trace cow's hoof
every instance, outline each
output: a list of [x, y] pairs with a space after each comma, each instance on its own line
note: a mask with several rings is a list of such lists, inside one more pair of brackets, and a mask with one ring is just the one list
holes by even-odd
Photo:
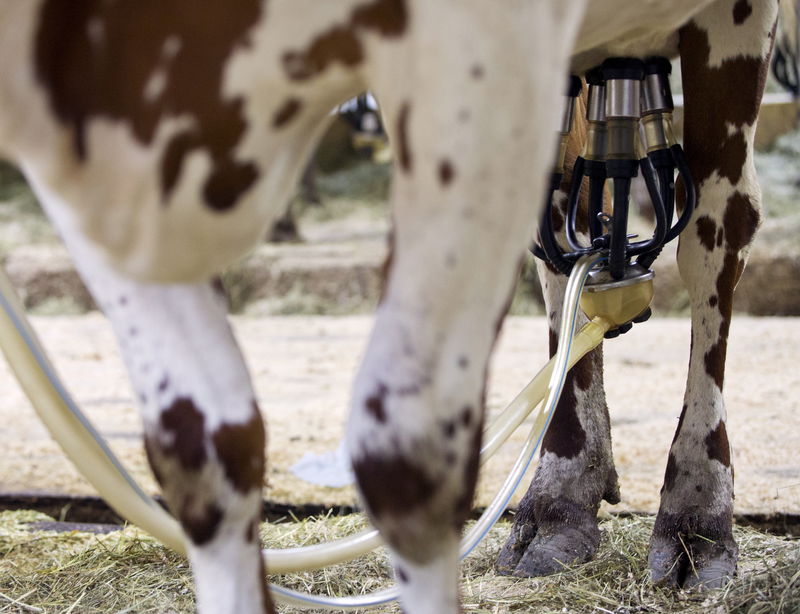
[[536, 534], [536, 527], [534, 523], [527, 522], [517, 524], [515, 523], [505, 544], [498, 556], [495, 566], [498, 573], [502, 575], [512, 575], [528, 547]]
[[497, 565], [498, 572], [505, 575], [513, 575], [519, 577], [533, 577], [549, 575], [563, 570], [566, 566], [586, 562], [593, 557], [599, 545], [600, 535], [596, 525], [581, 526], [561, 525], [557, 529], [551, 528], [541, 530], [531, 538], [523, 534], [513, 532], [498, 558]]
[[562, 571], [566, 566], [588, 562], [595, 554], [599, 545], [600, 533], [596, 526], [577, 527], [573, 526], [561, 526], [558, 531], [540, 531], [531, 543], [517, 565], [513, 575], [520, 577], [530, 577], [550, 575]]
[[691, 535], [680, 538], [654, 537], [651, 541], [648, 563], [653, 583], [664, 587], [689, 589], [694, 588], [710, 589], [724, 586], [736, 573], [738, 549], [732, 538], [713, 541], [698, 535]]
[[680, 584], [680, 577], [685, 571], [685, 554], [681, 545], [680, 541], [671, 539], [654, 536], [651, 540], [648, 558], [648, 564], [650, 572], [651, 580], [655, 585], [678, 588]]

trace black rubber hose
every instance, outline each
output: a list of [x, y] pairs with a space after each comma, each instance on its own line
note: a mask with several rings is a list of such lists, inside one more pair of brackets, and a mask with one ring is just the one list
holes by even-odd
[[580, 243], [577, 234], [577, 218], [579, 207], [580, 193], [584, 175], [584, 169], [585, 161], [583, 157], [578, 156], [575, 161], [572, 173], [572, 180], [568, 197], [567, 204], [566, 237], [571, 250], [575, 251], [580, 250], [584, 247]]
[[609, 264], [609, 272], [614, 279], [620, 279], [624, 278], [627, 256], [627, 235], [628, 201], [630, 191], [631, 177], [615, 177], [614, 182], [614, 210], [610, 243]]
[[675, 195], [674, 180], [674, 167], [667, 168], [663, 167], [656, 170], [659, 180], [660, 190], [666, 214], [667, 223], [667, 227], [671, 229], [675, 204], [674, 199]]
[[645, 181], [652, 204], [656, 220], [656, 226], [654, 234], [651, 240], [632, 245], [629, 249], [629, 255], [641, 254], [636, 262], [644, 267], [649, 268], [661, 252], [669, 228], [668, 217], [663, 197], [664, 183], [656, 181], [656, 172], [649, 159], [643, 158], [640, 162], [643, 177]]
[[683, 229], [687, 226], [696, 206], [697, 200], [696, 188], [684, 152], [680, 145], [676, 144], [671, 147], [671, 149], [677, 170], [683, 181], [684, 192], [685, 196], [684, 208], [680, 217], [674, 227], [669, 230], [665, 239], [665, 243], [671, 241], [678, 236]]
[[556, 242], [551, 220], [552, 209], [552, 205], [548, 204], [545, 209], [540, 226], [539, 232], [542, 249], [545, 256], [545, 260], [561, 273], [568, 276], [571, 273], [572, 265], [564, 256]]
[[604, 228], [598, 216], [603, 212], [603, 205], [605, 193], [605, 176], [593, 175], [589, 181], [589, 226], [590, 236], [592, 241], [600, 237], [604, 234]]
[[648, 158], [644, 158], [640, 160], [640, 168], [652, 203], [655, 216], [655, 227], [653, 236], [649, 240], [637, 242], [632, 244], [628, 247], [628, 255], [632, 256], [654, 251], [662, 247], [668, 230], [665, 208], [656, 178], [656, 172]]
[[539, 228], [539, 235], [543, 257], [538, 253], [539, 249], [534, 245], [531, 250], [537, 256], [548, 262], [561, 273], [568, 276], [572, 269], [572, 264], [566, 259], [558, 246], [552, 226], [552, 206], [553, 194], [560, 184], [562, 176], [560, 173], [553, 173], [551, 180], [551, 185], [544, 205]]

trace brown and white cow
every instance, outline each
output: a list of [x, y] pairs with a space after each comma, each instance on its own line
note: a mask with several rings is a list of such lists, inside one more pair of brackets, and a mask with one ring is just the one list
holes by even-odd
[[[488, 357], [506, 310], [518, 264], [533, 232], [550, 164], [565, 74], [589, 68], [609, 55], [682, 54], [686, 87], [686, 146], [700, 190], [699, 210], [681, 245], [680, 264], [693, 300], [693, 352], [682, 425], [674, 442], [650, 558], [655, 578], [677, 583], [681, 574], [672, 570], [682, 536], [699, 534], [714, 541], [690, 540], [700, 581], [733, 571], [736, 548], [730, 536], [732, 482], [721, 390], [732, 294], [758, 221], [759, 195], [752, 163], [752, 138], [778, 0], [502, 0], [22, 0], [1, 0], [0, 10], [0, 153], [22, 168], [62, 235], [99, 304], [112, 321], [141, 405], [149, 459], [170, 506], [187, 532], [200, 612], [271, 612], [257, 538], [264, 456], [264, 430], [244, 363], [227, 324], [223, 300], [210, 279], [259, 241], [289, 194], [333, 106], [369, 87], [379, 97], [398, 160], [392, 191], [394, 227], [391, 272], [353, 396], [348, 442], [368, 514], [390, 544], [405, 610], [443, 614], [458, 612], [457, 540], [474, 492]], [[600, 498], [617, 498], [604, 403], [597, 352], [573, 372], [531, 490], [502, 561], [518, 573], [546, 573], [556, 560], [586, 558], [597, 545], [595, 513]], [[559, 281], [551, 279], [546, 293], [553, 306]]]

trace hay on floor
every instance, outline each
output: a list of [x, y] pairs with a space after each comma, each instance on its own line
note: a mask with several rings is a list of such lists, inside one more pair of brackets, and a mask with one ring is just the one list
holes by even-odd
[[[677, 592], [656, 588], [649, 584], [646, 567], [646, 553], [653, 517], [611, 517], [602, 522], [603, 541], [597, 560], [544, 579], [516, 579], [496, 575], [493, 568], [494, 559], [509, 530], [508, 522], [499, 523], [463, 566], [462, 591], [466, 613], [547, 612], [634, 614], [640, 612], [665, 614], [682, 613], [800, 613], [800, 548], [797, 541], [765, 534], [748, 528], [736, 528], [736, 538], [740, 546], [740, 576], [722, 590], [706, 592]], [[105, 535], [32, 531], [29, 523], [50, 519], [35, 512], [0, 512], [0, 613], [181, 613], [194, 611], [190, 572], [187, 563], [134, 527]], [[361, 593], [387, 587], [391, 581], [385, 554], [375, 553], [356, 561], [324, 570], [274, 577], [270, 580], [300, 590], [333, 594]], [[262, 540], [271, 547], [287, 547], [330, 540], [364, 528], [364, 520], [356, 515], [261, 526]], [[392, 605], [371, 611], [385, 613], [399, 611]], [[291, 613], [309, 611], [283, 607], [280, 612]]]

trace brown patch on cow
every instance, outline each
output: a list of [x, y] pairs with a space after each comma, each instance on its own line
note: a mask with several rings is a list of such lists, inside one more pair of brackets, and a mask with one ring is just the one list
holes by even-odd
[[400, 108], [397, 122], [398, 140], [398, 161], [402, 170], [406, 173], [410, 173], [412, 169], [412, 160], [408, 134], [408, 124], [410, 112], [410, 102], [404, 102]]
[[393, 223], [387, 234], [387, 247], [386, 256], [381, 266], [380, 273], [380, 289], [379, 304], [382, 304], [385, 298], [394, 260], [395, 244], [395, 235]]
[[717, 295], [713, 295], [709, 298], [708, 303], [711, 308], [713, 308], [717, 306], [719, 301]]
[[361, 27], [375, 31], [385, 37], [398, 37], [404, 33], [408, 22], [408, 12], [405, 0], [374, 0], [374, 1], [356, 8], [353, 12], [351, 22], [357, 27]]
[[409, 577], [405, 571], [402, 567], [398, 566], [395, 571], [396, 571], [396, 576], [398, 581], [405, 584], [409, 582]]
[[586, 443], [586, 434], [581, 424], [577, 411], [577, 401], [575, 391], [575, 379], [570, 371], [566, 378], [561, 396], [549, 426], [542, 441], [542, 453], [550, 452], [561, 458], [571, 459], [577, 457], [584, 448]]
[[455, 436], [456, 430], [456, 424], [454, 420], [447, 420], [442, 423], [442, 431], [444, 435], [447, 439], [451, 439]]
[[721, 339], [706, 352], [704, 358], [705, 369], [708, 375], [713, 378], [721, 392], [724, 384], [724, 376], [725, 362], [727, 351], [727, 339]]
[[725, 239], [729, 249], [737, 252], [749, 245], [753, 239], [760, 223], [760, 213], [752, 204], [750, 197], [737, 191], [729, 197], [723, 219], [723, 226], [725, 230]]
[[381, 455], [369, 453], [354, 461], [353, 467], [358, 483], [372, 513], [377, 519], [387, 515], [401, 515], [406, 514], [426, 505], [440, 486], [440, 481], [433, 478], [413, 460], [402, 455]]
[[682, 429], [686, 413], [688, 408], [687, 404], [683, 404], [681, 412], [679, 418], [677, 427], [673, 437], [672, 444], [676, 442], [679, 436]]
[[192, 541], [196, 545], [201, 546], [211, 541], [215, 536], [220, 523], [222, 521], [224, 513], [222, 509], [214, 503], [208, 503], [202, 506], [198, 509], [193, 499], [190, 496], [182, 506], [178, 516], [182, 526]]
[[713, 251], [715, 242], [715, 235], [717, 231], [717, 227], [715, 221], [708, 216], [701, 216], [697, 218], [696, 223], [697, 233], [701, 243], [708, 251]]
[[[568, 137], [564, 171], [559, 188], [564, 196], [559, 205], [562, 210], [562, 217], [566, 217], [568, 196], [571, 192], [574, 176], [574, 167], [577, 159], [583, 150], [587, 141], [586, 122], [582, 121], [575, 121]], [[588, 224], [589, 212], [589, 189], [590, 183], [589, 178], [585, 176], [581, 178], [578, 196], [578, 206], [575, 223], [578, 233], [588, 234], [589, 228]], [[576, 103], [576, 114], [579, 118], [584, 115], [588, 96], [588, 89], [584, 88]], [[608, 201], [604, 209], [610, 211], [610, 206]]]
[[160, 429], [171, 438], [171, 443], [164, 445], [164, 439], [160, 438], [152, 443], [157, 445], [163, 455], [176, 457], [182, 468], [188, 471], [196, 471], [202, 468], [207, 459], [207, 455], [205, 445], [204, 416], [189, 397], [177, 397], [170, 406], [161, 412], [160, 421]]
[[338, 62], [349, 67], [353, 67], [363, 61], [363, 47], [352, 28], [348, 25], [343, 26], [339, 25], [332, 28], [315, 39], [308, 48], [302, 51], [296, 51], [286, 52], [282, 59], [285, 70], [290, 79], [297, 81], [304, 81], [321, 73], [334, 63]]
[[379, 384], [376, 392], [365, 399], [365, 408], [368, 414], [379, 423], [383, 424], [387, 421], [387, 417], [384, 404], [389, 389], [383, 384]]
[[552, 358], [557, 352], [559, 336], [557, 331], [552, 328], [548, 328], [549, 357]]
[[664, 484], [664, 489], [668, 492], [672, 490], [674, 486], [678, 470], [676, 456], [670, 451], [668, 458], [667, 466], [665, 471]]
[[[590, 388], [596, 370], [602, 371], [602, 350], [596, 349], [583, 357], [567, 374], [561, 397], [542, 443], [542, 450], [552, 452], [562, 458], [574, 458], [584, 449], [586, 441], [586, 434], [580, 422], [577, 411], [577, 404], [576, 390], [585, 391]], [[558, 340], [555, 332], [550, 328], [550, 350], [551, 356], [555, 354]]]
[[449, 160], [444, 160], [439, 163], [438, 174], [440, 183], [443, 187], [447, 187], [452, 181], [455, 175], [455, 171], [452, 164]]
[[472, 502], [474, 498], [475, 490], [480, 464], [480, 453], [483, 431], [481, 423], [474, 432], [469, 445], [467, 462], [464, 468], [464, 486], [461, 494], [456, 500], [454, 504], [454, 526], [456, 531], [460, 531], [470, 516]]
[[723, 243], [724, 236], [723, 229], [721, 226], [717, 231], [716, 242], [716, 247], [721, 247]]
[[300, 111], [302, 107], [302, 102], [296, 98], [289, 98], [284, 103], [273, 115], [272, 124], [273, 128], [281, 128], [293, 119]]
[[157, 446], [151, 438], [149, 434], [146, 433], [144, 439], [144, 446], [147, 459], [156, 481], [163, 489], [165, 485], [164, 476], [158, 466], [156, 453], [155, 451]]
[[253, 415], [247, 422], [240, 424], [222, 424], [211, 437], [219, 460], [223, 468], [226, 478], [236, 490], [244, 495], [254, 489], [260, 489], [263, 479], [265, 463], [264, 455], [265, 435], [263, 423], [257, 407], [253, 402]]
[[284, 69], [291, 80], [304, 81], [321, 73], [334, 64], [338, 63], [348, 67], [354, 67], [364, 60], [364, 50], [360, 35], [368, 31], [374, 31], [385, 37], [397, 37], [403, 34], [407, 26], [408, 16], [405, 0], [375, 0], [372, 2], [356, 7], [347, 22], [335, 25], [315, 38], [304, 51], [287, 51], [282, 58]]
[[[729, 249], [724, 256], [722, 268], [717, 279], [716, 287], [718, 304], [721, 320], [718, 336], [718, 340], [706, 353], [704, 357], [706, 371], [715, 381], [720, 390], [723, 390], [725, 361], [727, 352], [727, 341], [732, 314], [734, 290], [743, 270], [743, 261], [739, 259], [737, 252]], [[740, 240], [734, 237], [734, 241]]]
[[733, 20], [736, 25], [741, 25], [749, 18], [753, 10], [749, 0], [737, 0], [733, 8]]
[[[752, 125], [756, 120], [769, 65], [768, 58], [739, 56], [724, 59], [718, 67], [710, 67], [710, 46], [708, 33], [691, 22], [680, 30], [679, 45], [684, 86], [684, 146], [694, 180], [698, 186], [715, 171], [735, 185], [740, 179], [748, 151], [741, 129], [744, 125]], [[728, 133], [731, 123], [736, 129], [732, 134]], [[678, 191], [679, 198], [683, 198], [682, 191]]]
[[480, 80], [484, 77], [485, 71], [484, 67], [480, 64], [474, 64], [470, 70], [470, 74], [472, 78], [476, 80]]
[[214, 170], [204, 185], [202, 193], [206, 204], [213, 210], [222, 211], [232, 208], [236, 203], [241, 194], [254, 184], [258, 177], [258, 172], [255, 164], [241, 164], [232, 160], [221, 160], [216, 162]]
[[258, 523], [255, 519], [247, 525], [244, 538], [246, 543], [255, 543], [258, 533], [257, 529], [258, 527]]
[[709, 458], [720, 462], [726, 467], [730, 467], [730, 447], [724, 420], [720, 420], [714, 430], [709, 433], [705, 440], [706, 447]]
[[[570, 372], [573, 376], [576, 385], [579, 390], [584, 391], [588, 390], [591, 385], [594, 375], [595, 370], [597, 370], [597, 362], [598, 350], [594, 350], [577, 362]], [[599, 369], [602, 370], [602, 365]]]
[[222, 299], [227, 302], [228, 300], [228, 296], [227, 291], [220, 275], [214, 275], [211, 280], [211, 286], [214, 293]]
[[474, 409], [470, 406], [465, 406], [462, 410], [460, 416], [460, 422], [464, 428], [468, 428], [472, 422]]
[[[37, 78], [43, 85], [56, 118], [72, 129], [76, 155], [83, 160], [89, 158], [87, 131], [90, 120], [102, 118], [127, 125], [134, 139], [143, 145], [151, 145], [163, 120], [175, 118], [192, 118], [191, 126], [170, 137], [161, 162], [162, 199], [166, 202], [179, 177], [187, 154], [197, 151], [206, 153], [211, 161], [210, 172], [202, 191], [209, 208], [227, 210], [254, 184], [259, 174], [253, 162], [235, 160], [235, 149], [247, 129], [242, 99], [223, 96], [223, 75], [230, 56], [250, 44], [250, 30], [262, 18], [263, 1], [247, 0], [233, 4], [213, 3], [199, 11], [192, 0], [118, 0], [112, 3], [78, 0], [67, 3], [56, 0], [47, 0], [41, 11], [34, 52]], [[154, 75], [163, 74], [163, 87], [146, 95]], [[91, 34], [101, 30], [102, 37]]]
[[160, 170], [160, 179], [162, 192], [162, 196], [165, 200], [173, 190], [180, 176], [185, 158], [192, 151], [200, 147], [200, 141], [196, 135], [185, 132], [173, 137], [166, 146], [162, 155]]
[[734, 291], [739, 279], [741, 272], [739, 255], [728, 251], [723, 260], [723, 265], [717, 280], [716, 288], [720, 303], [719, 310], [724, 320], [729, 321], [732, 314]]

